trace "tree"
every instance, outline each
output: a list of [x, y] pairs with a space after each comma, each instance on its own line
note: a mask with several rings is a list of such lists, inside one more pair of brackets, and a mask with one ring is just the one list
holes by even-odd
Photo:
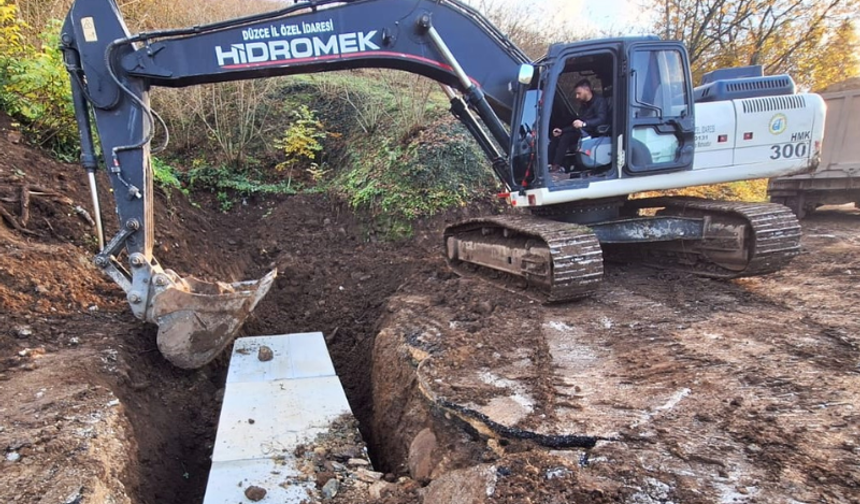
[[858, 74], [858, 39], [853, 20], [860, 12], [860, 0], [661, 0], [656, 9], [658, 14], [654, 27], [664, 38], [683, 40], [690, 54], [693, 73], [696, 81], [706, 72], [718, 68], [749, 65], [762, 65], [766, 74], [789, 73], [802, 88], [817, 89], [839, 80]]

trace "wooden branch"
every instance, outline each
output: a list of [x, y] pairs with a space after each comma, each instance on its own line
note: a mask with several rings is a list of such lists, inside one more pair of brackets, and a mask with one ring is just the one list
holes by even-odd
[[95, 222], [86, 209], [78, 205], [74, 207], [75, 212], [82, 218], [91, 226], [95, 226]]
[[29, 216], [30, 193], [29, 188], [26, 184], [21, 186], [20, 191], [21, 194], [20, 199], [20, 219], [22, 227], [26, 227], [28, 223], [30, 214]]
[[33, 231], [23, 228], [18, 222], [4, 207], [0, 206], [0, 215], [5, 220], [16, 230], [22, 233], [30, 235], [34, 235], [38, 236], [39, 234]]

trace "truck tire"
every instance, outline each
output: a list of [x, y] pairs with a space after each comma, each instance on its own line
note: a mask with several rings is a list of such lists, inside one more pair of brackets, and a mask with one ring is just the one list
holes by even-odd
[[793, 196], [777, 197], [771, 197], [771, 202], [781, 204], [788, 207], [796, 215], [798, 219], [802, 219], [806, 216], [807, 206], [803, 194], [797, 194]]

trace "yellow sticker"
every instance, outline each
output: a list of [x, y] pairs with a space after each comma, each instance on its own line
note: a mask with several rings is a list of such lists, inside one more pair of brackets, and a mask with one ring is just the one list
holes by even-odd
[[95, 42], [98, 40], [94, 22], [92, 17], [86, 17], [81, 19], [81, 23], [85, 40], [87, 42]]

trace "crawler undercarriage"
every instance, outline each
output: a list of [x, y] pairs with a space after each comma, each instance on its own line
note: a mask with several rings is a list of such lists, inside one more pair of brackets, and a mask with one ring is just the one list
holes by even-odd
[[544, 208], [532, 215], [498, 216], [474, 219], [451, 226], [445, 232], [447, 260], [458, 274], [479, 276], [502, 287], [519, 291], [540, 302], [556, 302], [582, 298], [594, 292], [602, 278], [604, 261], [635, 262], [651, 266], [685, 271], [696, 275], [728, 279], [769, 273], [779, 270], [798, 254], [800, 247], [800, 225], [792, 212], [781, 204], [724, 202], [680, 197], [666, 197], [634, 200], [617, 200]]

